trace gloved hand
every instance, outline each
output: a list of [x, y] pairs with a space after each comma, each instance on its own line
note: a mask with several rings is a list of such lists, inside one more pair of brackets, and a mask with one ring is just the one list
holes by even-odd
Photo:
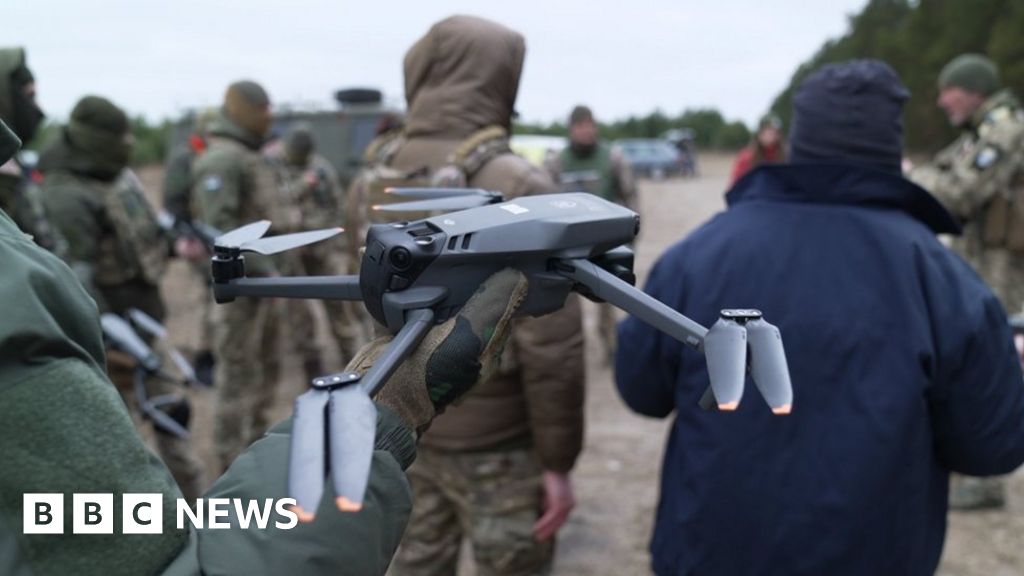
[[[435, 416], [479, 381], [490, 376], [496, 368], [511, 328], [511, 320], [527, 293], [527, 280], [520, 271], [505, 269], [488, 278], [455, 317], [429, 331], [417, 349], [398, 369], [381, 389], [374, 400], [391, 409], [411, 429], [422, 432]], [[388, 336], [373, 340], [358, 351], [345, 370], [364, 374], [386, 348], [392, 338]]]

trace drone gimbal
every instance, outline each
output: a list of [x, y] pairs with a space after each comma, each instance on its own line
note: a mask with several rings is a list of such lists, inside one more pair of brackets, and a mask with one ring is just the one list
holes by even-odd
[[761, 394], [776, 415], [790, 412], [792, 391], [780, 333], [755, 310], [726, 310], [709, 330], [634, 287], [633, 252], [627, 247], [639, 232], [639, 215], [625, 208], [583, 192], [524, 197], [505, 202], [495, 193], [477, 190], [398, 189], [390, 192], [420, 200], [374, 207], [383, 210], [465, 209], [416, 221], [373, 225], [369, 228], [359, 276], [246, 278], [243, 252], [273, 254], [340, 234], [340, 228], [263, 238], [271, 223], [264, 221], [248, 225], [217, 238], [213, 259], [214, 295], [219, 304], [241, 297], [269, 297], [361, 300], [371, 315], [396, 336], [367, 374], [341, 373], [314, 379], [311, 389], [296, 400], [290, 459], [289, 490], [298, 503], [299, 519], [312, 519], [329, 472], [340, 510], [359, 510], [366, 489], [373, 450], [377, 412], [371, 398], [414, 350], [431, 327], [454, 316], [486, 278], [507, 267], [519, 269], [529, 280], [528, 294], [517, 314], [539, 316], [561, 308], [571, 291], [612, 304], [705, 354], [712, 384], [700, 404], [733, 411], [741, 400], [748, 368]]

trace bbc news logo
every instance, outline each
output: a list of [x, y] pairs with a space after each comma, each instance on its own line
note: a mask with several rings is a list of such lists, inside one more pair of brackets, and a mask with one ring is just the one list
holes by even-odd
[[[242, 529], [267, 529], [273, 519], [274, 528], [285, 530], [293, 529], [298, 523], [298, 517], [290, 508], [297, 503], [293, 498], [252, 500], [218, 498], [203, 499], [199, 498], [193, 508], [185, 499], [177, 499], [175, 508], [176, 528], [182, 530], [190, 526], [196, 529], [230, 529], [236, 526]], [[115, 527], [114, 494], [82, 494], [72, 494], [71, 527], [72, 534], [113, 534]], [[60, 493], [28, 493], [23, 495], [23, 534], [65, 534], [65, 495]], [[162, 534], [164, 527], [163, 494], [129, 494], [121, 495], [120, 534]]]

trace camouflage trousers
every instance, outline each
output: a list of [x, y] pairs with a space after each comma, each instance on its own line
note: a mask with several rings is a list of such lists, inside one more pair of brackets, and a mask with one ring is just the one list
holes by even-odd
[[438, 452], [421, 446], [415, 462], [407, 472], [413, 490], [414, 506], [405, 535], [389, 574], [396, 576], [455, 576], [463, 538], [470, 540], [478, 576], [546, 575], [550, 573], [554, 549], [553, 539], [540, 544], [532, 537], [532, 528], [541, 512], [541, 469], [534, 452], [530, 448], [487, 452], [459, 453]]
[[[341, 368], [347, 364], [362, 345], [369, 341], [369, 336], [357, 310], [362, 307], [361, 303], [325, 299], [322, 303], [326, 310], [329, 328], [339, 352]], [[305, 367], [321, 363], [322, 352], [316, 342], [312, 307], [320, 303], [311, 300], [289, 299], [286, 303], [287, 312], [286, 317], [290, 338]], [[285, 255], [284, 273], [288, 275], [333, 275], [344, 274], [346, 267], [341, 250], [327, 250], [319, 246], [314, 246]], [[333, 248], [334, 244], [327, 244], [325, 248]], [[321, 375], [306, 373], [307, 377]]]
[[616, 331], [617, 327], [616, 308], [612, 305], [607, 303], [601, 303], [597, 305], [598, 313], [598, 331], [606, 361], [610, 364], [614, 361], [617, 333]]
[[[171, 473], [185, 498], [192, 500], [201, 497], [206, 488], [205, 471], [204, 466], [196, 453], [195, 448], [190, 438], [182, 439], [161, 431], [154, 429], [153, 437], [158, 454]], [[130, 413], [135, 426], [141, 430], [144, 425], [144, 419], [134, 391], [134, 380], [135, 370], [134, 361], [127, 359], [117, 360], [123, 357], [114, 352], [108, 352], [107, 363], [108, 375], [119, 391]], [[188, 402], [182, 387], [158, 378], [151, 378], [146, 381], [146, 389], [150, 398], [166, 395], [181, 395], [184, 402]], [[165, 358], [164, 365], [169, 365], [169, 361]]]
[[215, 448], [222, 470], [226, 469], [241, 452], [264, 434], [270, 423], [269, 418], [280, 373], [280, 360], [277, 348], [277, 327], [282, 322], [283, 302], [272, 299], [241, 298], [228, 304], [216, 306], [212, 309], [214, 355], [216, 359], [215, 374], [215, 387], [216, 399], [214, 429]]

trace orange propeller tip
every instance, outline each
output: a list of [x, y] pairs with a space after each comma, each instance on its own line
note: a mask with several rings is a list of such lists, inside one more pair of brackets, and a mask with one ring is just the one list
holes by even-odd
[[336, 504], [339, 510], [343, 512], [359, 512], [362, 508], [362, 503], [350, 501], [347, 497], [342, 496], [336, 498]]
[[792, 408], [791, 404], [786, 404], [781, 406], [772, 408], [772, 412], [777, 415], [787, 415], [791, 413]]
[[380, 210], [382, 205], [376, 204], [378, 205], [373, 205], [371, 206], [371, 210], [378, 211], [376, 210]]
[[312, 522], [315, 518], [315, 514], [304, 510], [298, 505], [294, 505], [289, 507], [296, 515], [299, 521], [305, 523]]
[[735, 411], [738, 407], [740, 401], [732, 401], [734, 402], [722, 403], [718, 403], [718, 409], [722, 411]]

